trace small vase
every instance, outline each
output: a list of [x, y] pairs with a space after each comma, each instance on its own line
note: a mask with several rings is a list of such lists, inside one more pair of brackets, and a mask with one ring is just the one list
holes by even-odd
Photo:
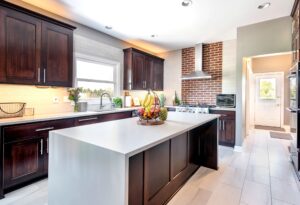
[[79, 112], [79, 106], [78, 102], [74, 102], [74, 112]]

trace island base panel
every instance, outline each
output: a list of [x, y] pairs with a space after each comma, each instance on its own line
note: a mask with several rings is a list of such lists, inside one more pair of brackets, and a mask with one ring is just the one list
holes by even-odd
[[218, 120], [214, 120], [205, 124], [190, 131], [173, 138], [134, 156], [130, 157], [129, 162], [129, 205], [155, 205], [166, 204], [172, 197], [184, 184], [200, 166], [203, 166], [214, 169], [218, 169]]

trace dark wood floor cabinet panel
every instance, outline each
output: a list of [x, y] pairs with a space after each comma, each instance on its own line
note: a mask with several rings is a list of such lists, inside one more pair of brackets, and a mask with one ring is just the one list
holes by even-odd
[[233, 147], [235, 146], [235, 127], [236, 123], [235, 116], [235, 111], [227, 111], [215, 110], [211, 110], [210, 113], [215, 114], [220, 114], [221, 116], [219, 119], [219, 127], [218, 125], [219, 133], [219, 144], [221, 145]]
[[56, 86], [61, 86], [68, 87], [72, 86], [73, 54], [73, 31], [75, 27], [55, 20], [39, 14], [4, 1], [0, 1], [0, 83], [37, 85]]
[[129, 205], [159, 205], [166, 204], [171, 197], [177, 192], [194, 172], [201, 166], [205, 166], [214, 169], [218, 169], [218, 137], [218, 132], [217, 128], [218, 124], [218, 120], [216, 119], [187, 132], [177, 136], [171, 139], [145, 151], [134, 156], [129, 159]]
[[164, 60], [160, 58], [136, 49], [132, 48], [127, 48], [129, 49], [124, 49], [124, 90], [146, 90], [150, 89], [155, 90], [163, 90], [163, 66]]
[[143, 167], [144, 159], [144, 154], [143, 152], [138, 154], [131, 157], [130, 156], [129, 163], [129, 205], [141, 205], [143, 204], [144, 186], [144, 165]]
[[34, 84], [38, 84], [40, 79], [39, 72], [41, 65], [41, 35], [42, 21], [33, 17], [8, 9], [0, 8], [0, 67], [0, 83], [11, 83]]
[[8, 188], [15, 185], [22, 183], [40, 176], [44, 173], [43, 171], [44, 167], [43, 162], [43, 138], [37, 138], [35, 139], [31, 139], [18, 142], [10, 143], [4, 145], [4, 188]]
[[71, 87], [72, 85], [73, 71], [72, 73], [73, 65], [73, 31], [51, 23], [43, 22], [43, 37], [42, 48], [44, 53], [43, 58], [43, 72], [44, 81], [47, 85], [58, 86]]
[[187, 133], [185, 133], [175, 138], [171, 139], [171, 179], [173, 179], [183, 170], [188, 166], [188, 138]]
[[167, 185], [170, 180], [170, 143], [171, 142], [167, 141], [150, 149], [146, 151], [144, 155], [145, 159], [144, 164], [144, 172], [145, 176], [144, 177], [144, 204], [152, 204], [152, 200], [153, 198], [163, 187]]

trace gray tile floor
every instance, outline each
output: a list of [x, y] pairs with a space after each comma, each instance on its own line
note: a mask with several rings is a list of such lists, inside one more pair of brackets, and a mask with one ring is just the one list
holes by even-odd
[[[259, 130], [253, 130], [244, 144], [243, 152], [234, 152], [231, 148], [220, 147], [219, 151], [220, 161], [220, 169], [216, 171], [209, 169], [203, 167], [199, 169], [167, 205], [265, 205], [300, 205], [300, 187], [292, 167], [289, 160], [288, 150], [289, 140], [274, 139], [269, 137], [269, 131]], [[7, 194], [5, 199], [0, 200], [0, 205], [47, 205], [47, 180], [43, 180], [36, 183], [13, 192]]]

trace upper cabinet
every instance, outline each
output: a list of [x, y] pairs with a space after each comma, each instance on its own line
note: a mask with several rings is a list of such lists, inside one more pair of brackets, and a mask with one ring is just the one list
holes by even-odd
[[292, 20], [292, 49], [293, 53], [292, 58], [292, 63], [294, 64], [298, 62], [299, 60], [299, 54], [300, 56], [299, 49], [300, 49], [299, 44], [299, 34], [300, 36], [299, 29], [299, 14], [300, 10], [299, 5], [299, 0], [296, 0], [294, 4], [293, 9], [291, 15], [293, 19]]
[[73, 53], [73, 31], [75, 28], [71, 26], [30, 11], [6, 2], [0, 2], [0, 83], [38, 85], [72, 87]]
[[150, 89], [155, 90], [163, 90], [163, 79], [164, 59], [163, 59], [133, 48], [124, 49], [124, 90], [146, 90]]

